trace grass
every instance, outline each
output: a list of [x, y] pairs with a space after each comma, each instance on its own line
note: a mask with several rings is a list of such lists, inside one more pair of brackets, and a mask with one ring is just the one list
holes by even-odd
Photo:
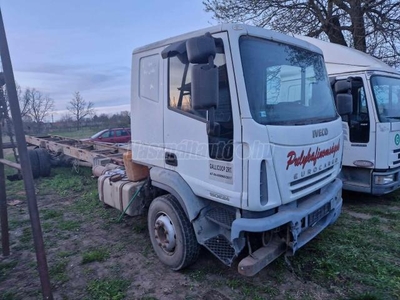
[[0, 282], [7, 278], [7, 276], [13, 268], [15, 268], [18, 264], [19, 263], [15, 260], [12, 260], [8, 262], [0, 262]]
[[120, 279], [103, 279], [99, 280], [95, 280], [88, 282], [87, 289], [92, 299], [101, 300], [120, 300], [124, 299], [126, 290], [130, 284], [128, 281]]
[[49, 133], [52, 135], [57, 135], [61, 136], [75, 139], [88, 138], [101, 130], [105, 128], [92, 129], [90, 128], [81, 128], [78, 132], [77, 130], [73, 131], [64, 132], [62, 131], [56, 131]]
[[[89, 168], [81, 168], [84, 170], [82, 175], [78, 174], [74, 176], [72, 174], [71, 168], [56, 168], [52, 170], [54, 175], [51, 180], [47, 180], [41, 179], [41, 182], [40, 186], [42, 190], [42, 194], [50, 194], [54, 192], [63, 197], [68, 196], [82, 192], [86, 189], [85, 186], [91, 181], [95, 181], [90, 178], [87, 169]], [[69, 174], [64, 171], [69, 170]]]
[[381, 299], [394, 299], [400, 296], [400, 241], [399, 232], [382, 229], [379, 219], [359, 220], [344, 213], [335, 226], [328, 229], [319, 236], [316, 241], [305, 246], [292, 260], [295, 270], [299, 276], [315, 282], [328, 288], [333, 284], [344, 287], [344, 291], [351, 294], [358, 290], [365, 290], [369, 293], [374, 291], [374, 297]]
[[57, 225], [60, 230], [69, 231], [76, 231], [81, 227], [81, 223], [75, 220], [63, 220], [59, 222], [58, 223]]
[[68, 264], [68, 261], [64, 259], [57, 261], [56, 262], [52, 264], [51, 262], [49, 265], [49, 274], [52, 279], [60, 283], [62, 283], [68, 281], [69, 278], [66, 272], [66, 268]]
[[4, 293], [0, 295], [0, 300], [14, 300], [18, 299], [15, 295], [15, 293], [11, 291], [5, 291]]
[[43, 220], [58, 219], [62, 217], [63, 216], [63, 212], [60, 210], [49, 209], [45, 209], [40, 211], [41, 215], [41, 219]]
[[[216, 260], [201, 258], [205, 264], [199, 263], [175, 276], [183, 276], [187, 288], [186, 297], [192, 297], [196, 291], [206, 288], [224, 289], [230, 299], [273, 299], [279, 296], [283, 299], [316, 299], [314, 292], [296, 290], [304, 282], [309, 282], [334, 298], [341, 300], [373, 300], [400, 299], [400, 191], [383, 197], [370, 197], [366, 195], [356, 194], [345, 195], [344, 211], [336, 224], [326, 230], [289, 259], [295, 275], [290, 273], [283, 257], [276, 260], [261, 273], [252, 279], [238, 276], [234, 267], [230, 269], [222, 265]], [[122, 299], [126, 296], [130, 281], [120, 278], [127, 265], [123, 263], [116, 263], [115, 253], [135, 251], [141, 254], [142, 265], [154, 269], [159, 265], [148, 238], [146, 218], [126, 218], [121, 225], [115, 222], [121, 212], [115, 209], [104, 209], [98, 198], [97, 181], [91, 177], [91, 169], [82, 167], [79, 174], [71, 172], [71, 168], [54, 168], [50, 178], [40, 178], [35, 181], [39, 206], [42, 197], [53, 198], [55, 204], [40, 209], [41, 220], [45, 235], [46, 250], [58, 251], [70, 236], [78, 237], [48, 260], [51, 279], [59, 289], [65, 288], [71, 279], [68, 275], [68, 265], [73, 263], [75, 272], [78, 267], [85, 284], [82, 291], [82, 299]], [[30, 226], [25, 201], [20, 205], [10, 208], [13, 212], [9, 218], [10, 230], [18, 233], [12, 242], [12, 250], [15, 254], [24, 249], [34, 253]], [[97, 222], [96, 229], [121, 234], [121, 240], [117, 242], [113, 241], [106, 245], [81, 247], [79, 239], [87, 224]], [[17, 290], [1, 290], [5, 276], [12, 276], [14, 269], [20, 269], [21, 261], [13, 260], [9, 262], [0, 262], [0, 299], [22, 299]], [[7, 199], [26, 199], [20, 192], [24, 189], [22, 180], [17, 182], [7, 182]], [[36, 263], [25, 265], [27, 272], [36, 273]], [[287, 278], [296, 278], [300, 282], [295, 286], [288, 285]], [[156, 278], [157, 270], [146, 273]], [[152, 299], [154, 294], [150, 293], [142, 299]], [[96, 266], [103, 268], [101, 274], [96, 272]], [[139, 268], [133, 277], [142, 275]], [[163, 277], [171, 276], [166, 268]], [[354, 212], [366, 215], [362, 217], [354, 216]]]
[[99, 248], [101, 249], [97, 249], [93, 250], [83, 253], [82, 260], [82, 264], [84, 264], [94, 262], [102, 262], [106, 260], [110, 257], [110, 254], [108, 250]]

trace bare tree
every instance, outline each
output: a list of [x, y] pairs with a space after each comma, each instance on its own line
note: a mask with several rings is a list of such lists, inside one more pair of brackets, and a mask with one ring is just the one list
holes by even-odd
[[[18, 84], [16, 84], [17, 98], [18, 98], [20, 109], [22, 119], [23, 118], [27, 116], [30, 108], [29, 105], [29, 98], [27, 98], [25, 97], [25, 93], [23, 93], [21, 86]], [[3, 86], [1, 89], [6, 101], [7, 111], [9, 116], [11, 117], [11, 113], [9, 108], [7, 91], [6, 86]]]
[[80, 126], [82, 121], [85, 117], [90, 116], [94, 114], [94, 103], [89, 101], [90, 102], [86, 102], [80, 94], [79, 92], [75, 92], [67, 108], [72, 117], [76, 122], [77, 126], [77, 130], [80, 130]]
[[40, 127], [40, 125], [44, 120], [45, 117], [51, 112], [54, 107], [54, 100], [47, 95], [44, 95], [39, 91], [34, 88], [27, 88], [24, 93], [22, 97], [22, 102], [27, 105], [26, 111], [26, 115], [31, 117], [33, 121]]
[[21, 115], [22, 120], [23, 119], [28, 116], [29, 116], [31, 100], [30, 97], [30, 89], [26, 89], [25, 92], [22, 92], [21, 86], [17, 85], [17, 92], [19, 103]]
[[239, 22], [248, 23], [286, 33], [306, 35], [327, 40], [331, 42], [355, 48], [383, 60], [394, 67], [400, 65], [400, 1], [396, 0], [293, 0], [289, 1], [275, 0], [204, 0], [205, 10], [214, 14], [214, 18], [219, 21]]

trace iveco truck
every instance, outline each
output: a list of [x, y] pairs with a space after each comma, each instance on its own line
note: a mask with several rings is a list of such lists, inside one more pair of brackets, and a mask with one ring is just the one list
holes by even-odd
[[354, 49], [310, 38], [303, 37], [301, 38], [321, 48], [324, 54], [327, 69], [330, 79], [333, 84], [339, 81], [348, 81], [351, 85], [349, 92], [353, 97], [352, 113], [343, 117], [344, 143], [343, 165], [340, 177], [343, 182], [343, 188], [347, 190], [369, 193], [375, 195], [381, 195], [394, 191], [400, 187], [400, 73], [374, 57]]
[[196, 261], [201, 244], [228, 266], [244, 250], [246, 255], [238, 264], [239, 273], [249, 276], [254, 275], [281, 254], [291, 255], [335, 221], [341, 213], [342, 201], [341, 193], [342, 183], [337, 177], [340, 172], [343, 148], [343, 135], [341, 114], [348, 114], [351, 102], [346, 83], [338, 83], [335, 100], [331, 91], [322, 53], [318, 48], [304, 41], [264, 29], [244, 25], [224, 24], [171, 38], [139, 48], [133, 51], [131, 104], [132, 162], [149, 167], [148, 186], [158, 191], [159, 196], [150, 201], [147, 214], [149, 234], [154, 249], [160, 260], [174, 270], [179, 270]]

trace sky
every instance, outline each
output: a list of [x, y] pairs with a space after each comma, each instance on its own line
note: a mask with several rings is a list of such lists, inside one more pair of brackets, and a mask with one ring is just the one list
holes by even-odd
[[0, 0], [0, 5], [4, 23], [16, 82], [23, 88], [34, 88], [54, 99], [55, 110], [52, 114], [55, 121], [67, 113], [66, 108], [74, 93], [78, 91], [85, 100], [93, 102], [97, 114], [106, 113], [110, 114], [130, 109], [130, 88], [131, 56], [133, 49], [163, 39], [217, 24], [210, 13], [206, 13], [201, 0], [68, 0]]

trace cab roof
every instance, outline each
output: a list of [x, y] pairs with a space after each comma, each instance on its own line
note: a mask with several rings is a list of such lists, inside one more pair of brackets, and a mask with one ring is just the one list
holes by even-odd
[[304, 48], [308, 50], [322, 54], [322, 51], [317, 47], [312, 44], [294, 37], [290, 36], [270, 30], [264, 28], [243, 24], [226, 23], [190, 32], [184, 34], [169, 38], [153, 43], [137, 48], [133, 51], [133, 55], [134, 54], [166, 46], [176, 42], [182, 41], [190, 38], [203, 35], [208, 32], [212, 33], [210, 34], [221, 32], [226, 32], [238, 35], [249, 35], [267, 39]]

